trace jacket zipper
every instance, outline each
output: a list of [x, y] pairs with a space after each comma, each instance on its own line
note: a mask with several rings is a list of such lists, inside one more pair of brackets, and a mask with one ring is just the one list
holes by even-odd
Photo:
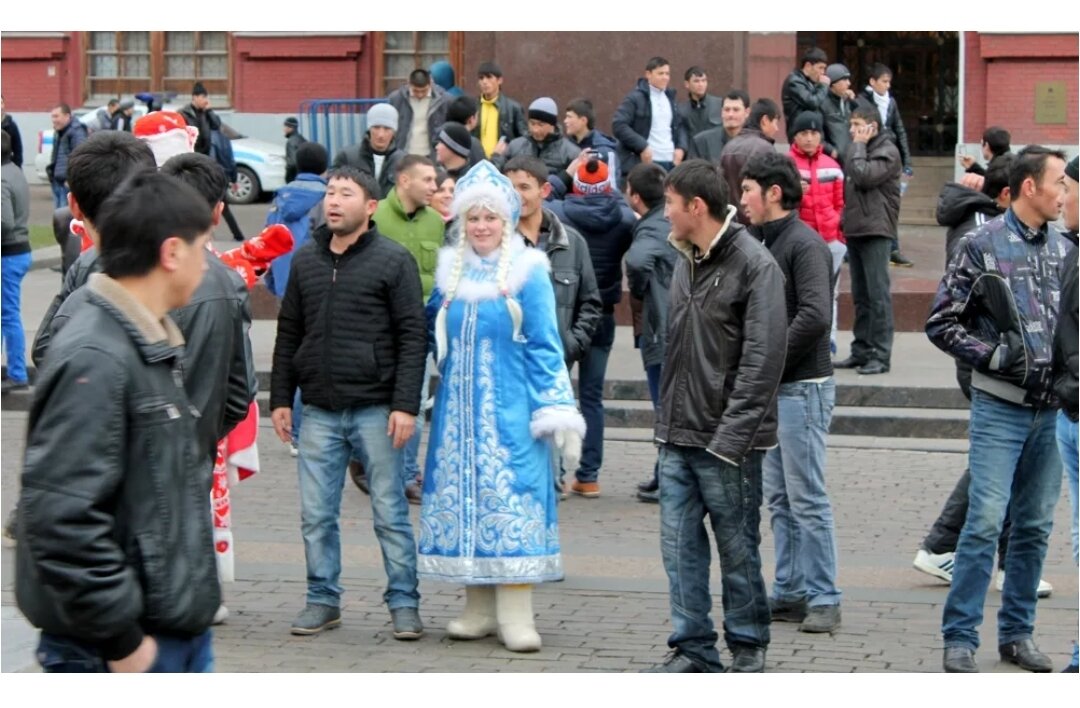
[[323, 351], [323, 373], [331, 409], [336, 409], [336, 403], [334, 399], [334, 388], [332, 384], [332, 377], [330, 357], [333, 346], [333, 310], [337, 270], [343, 254], [334, 254], [331, 250], [332, 269], [331, 287], [327, 297], [326, 316], [326, 338]]

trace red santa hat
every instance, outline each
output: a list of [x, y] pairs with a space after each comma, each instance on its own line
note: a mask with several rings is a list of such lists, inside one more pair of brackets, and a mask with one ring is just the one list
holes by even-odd
[[156, 111], [147, 114], [136, 121], [133, 127], [133, 135], [148, 144], [153, 152], [158, 168], [174, 155], [194, 152], [194, 146], [198, 136], [198, 129], [188, 125], [181, 114], [171, 111]]

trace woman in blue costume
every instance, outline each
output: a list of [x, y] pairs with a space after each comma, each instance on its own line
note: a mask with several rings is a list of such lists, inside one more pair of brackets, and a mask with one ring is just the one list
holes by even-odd
[[543, 251], [526, 247], [522, 235], [515, 233], [521, 205], [510, 181], [485, 160], [472, 168], [457, 185], [453, 210], [463, 233], [457, 244], [440, 250], [434, 289], [428, 307], [441, 378], [434, 409], [423, 485], [418, 562], [419, 573], [426, 578], [466, 585], [465, 612], [447, 626], [451, 638], [474, 639], [494, 634], [511, 651], [537, 651], [541, 646], [532, 611], [531, 588], [534, 584], [563, 578], [552, 467], [553, 454], [562, 454], [567, 468], [576, 468], [586, 424], [577, 409], [564, 361], [547, 258]]

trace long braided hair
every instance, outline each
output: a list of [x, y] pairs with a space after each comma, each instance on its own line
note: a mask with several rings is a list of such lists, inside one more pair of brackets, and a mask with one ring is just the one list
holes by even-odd
[[[511, 244], [513, 232], [509, 222], [505, 217], [483, 204], [478, 204], [472, 208], [490, 210], [501, 218], [503, 226], [496, 280], [499, 293], [504, 299], [513, 324], [513, 338], [519, 340], [523, 316], [521, 306], [509, 292], [508, 280], [511, 263]], [[465, 224], [457, 244], [454, 261], [447, 290], [435, 321], [435, 331], [437, 354], [436, 364], [440, 366], [447, 352], [447, 335], [446, 314], [456, 294], [463, 274], [467, 245], [467, 224]]]

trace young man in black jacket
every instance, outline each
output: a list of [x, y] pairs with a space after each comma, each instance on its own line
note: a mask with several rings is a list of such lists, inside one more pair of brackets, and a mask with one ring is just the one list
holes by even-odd
[[308, 582], [307, 603], [291, 626], [292, 634], [312, 635], [340, 624], [341, 568], [339, 517], [343, 482], [350, 456], [360, 460], [367, 474], [375, 525], [389, 582], [384, 598], [391, 612], [395, 639], [418, 639], [423, 631], [418, 609], [415, 543], [406, 500], [403, 447], [415, 431], [427, 352], [427, 334], [420, 277], [416, 261], [405, 248], [377, 232], [371, 217], [378, 205], [378, 187], [371, 176], [348, 166], [330, 171], [324, 205], [326, 221], [296, 253], [279, 314], [271, 378], [271, 405], [274, 428], [281, 441], [290, 442], [293, 394], [299, 385], [305, 410], [298, 457], [302, 519]]
[[148, 171], [138, 174], [105, 201], [99, 219], [102, 269], [86, 285], [89, 295], [70, 324], [57, 335], [38, 381], [30, 414], [17, 527], [16, 592], [19, 608], [42, 633], [36, 655], [45, 671], [196, 672], [213, 670], [210, 626], [220, 601], [208, 500], [213, 472], [198, 455], [197, 411], [186, 394], [181, 373], [184, 337], [166, 313], [187, 304], [202, 280], [211, 225], [210, 209], [195, 190], [168, 176]]
[[855, 310], [854, 337], [849, 358], [835, 363], [836, 368], [854, 368], [865, 375], [889, 372], [893, 334], [893, 318], [889, 271], [889, 255], [892, 249], [891, 239], [896, 230], [900, 205], [900, 156], [893, 142], [880, 132], [881, 120], [876, 108], [865, 106], [857, 109], [851, 119], [852, 142], [845, 161], [845, 200], [842, 227], [847, 240], [853, 302]]
[[623, 100], [615, 113], [612, 125], [613, 133], [619, 144], [618, 157], [622, 174], [626, 175], [639, 163], [657, 163], [668, 171], [683, 161], [689, 146], [686, 129], [676, 103], [676, 92], [670, 88], [670, 63], [662, 57], [653, 57], [647, 62], [643, 78], [638, 79], [636, 86]]
[[667, 643], [674, 651], [653, 672], [706, 672], [723, 670], [716, 647], [717, 634], [710, 616], [713, 600], [709, 590], [709, 538], [702, 522], [708, 514], [717, 541], [723, 584], [724, 638], [734, 657], [730, 672], [763, 672], [769, 638], [770, 609], [761, 569], [759, 534], [763, 451], [776, 445], [776, 394], [782, 374], [787, 335], [783, 275], [765, 246], [734, 220], [736, 208], [730, 204], [719, 166], [694, 159], [673, 170], [665, 181], [666, 213], [671, 222], [671, 242], [681, 253], [672, 279], [668, 328], [669, 343], [663, 368], [656, 439], [661, 444], [660, 463], [661, 552], [669, 580], [673, 631]]
[[741, 204], [783, 273], [787, 316], [787, 352], [778, 395], [778, 445], [766, 453], [763, 470], [764, 495], [770, 511], [776, 549], [776, 574], [770, 601], [772, 621], [799, 622], [801, 632], [833, 632], [839, 627], [841, 591], [836, 587], [837, 557], [833, 514], [825, 483], [826, 445], [835, 399], [835, 384], [830, 356], [830, 337], [834, 276], [831, 253], [821, 236], [800, 220], [798, 210], [802, 195], [799, 171], [789, 156], [772, 153], [753, 157], [743, 169]]
[[821, 113], [829, 92], [830, 78], [826, 73], [827, 63], [827, 55], [821, 48], [813, 47], [804, 54], [798, 67], [784, 80], [781, 97], [788, 141], [793, 143], [795, 120], [801, 113], [809, 111]]

